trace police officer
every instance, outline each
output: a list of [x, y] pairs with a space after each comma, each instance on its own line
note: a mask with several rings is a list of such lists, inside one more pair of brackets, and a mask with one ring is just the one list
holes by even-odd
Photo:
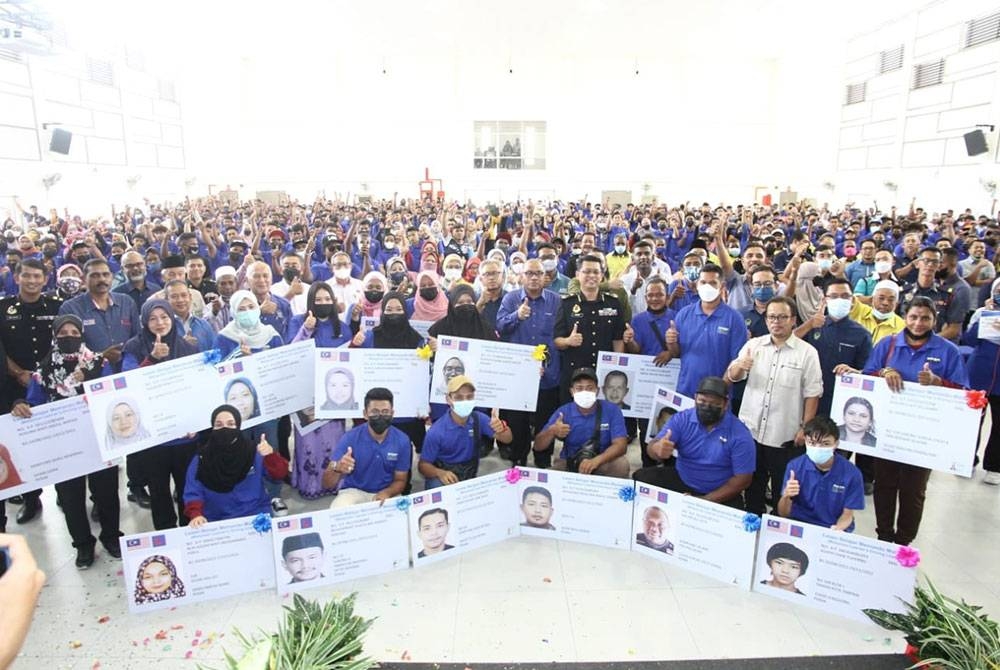
[[[42, 295], [48, 274], [42, 261], [32, 258], [22, 260], [17, 270], [17, 277], [19, 289], [17, 294], [0, 300], [0, 338], [7, 355], [6, 366], [8, 376], [13, 379], [4, 385], [3, 411], [8, 411], [14, 400], [24, 398], [31, 376], [43, 358], [47, 356], [51, 348], [52, 324], [63, 301], [56, 295]], [[16, 518], [17, 524], [24, 524], [35, 518], [41, 512], [40, 489], [22, 494], [24, 503]]]

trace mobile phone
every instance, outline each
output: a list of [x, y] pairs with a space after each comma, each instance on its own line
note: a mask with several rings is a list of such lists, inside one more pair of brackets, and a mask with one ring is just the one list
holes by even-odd
[[0, 547], [0, 578], [2, 578], [7, 570], [10, 560], [8, 551], [6, 547]]

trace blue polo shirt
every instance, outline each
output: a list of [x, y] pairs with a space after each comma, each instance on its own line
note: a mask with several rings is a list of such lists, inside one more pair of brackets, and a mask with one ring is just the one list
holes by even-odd
[[895, 335], [883, 337], [874, 347], [863, 372], [870, 375], [875, 374], [884, 367], [891, 367], [900, 373], [904, 381], [917, 382], [917, 375], [926, 363], [930, 363], [930, 369], [934, 374], [951, 383], [966, 389], [969, 385], [966, 366], [956, 345], [934, 333], [920, 348], [913, 348], [906, 342], [904, 331]]
[[[561, 299], [557, 293], [544, 288], [538, 298], [530, 299], [523, 288], [506, 293], [501, 302], [496, 318], [496, 329], [501, 340], [510, 343], [534, 346], [544, 344], [548, 347], [549, 357], [545, 364], [545, 371], [540, 381], [540, 389], [549, 389], [559, 386], [560, 366], [560, 358], [554, 344], [554, 334], [555, 324], [561, 305]], [[517, 310], [527, 297], [532, 314], [522, 322], [517, 316]]]
[[989, 395], [996, 396], [1000, 395], [1000, 374], [996, 373], [1000, 359], [1000, 346], [993, 342], [978, 337], [978, 323], [981, 313], [977, 313], [973, 318], [961, 339], [962, 344], [974, 348], [968, 362], [969, 379], [971, 388], [986, 390]]
[[419, 459], [432, 464], [437, 461], [448, 463], [464, 463], [477, 457], [480, 445], [475, 442], [475, 431], [473, 421], [478, 421], [480, 435], [489, 438], [494, 437], [494, 432], [490, 426], [490, 419], [483, 412], [473, 411], [464, 424], [456, 423], [450, 411], [436, 420], [426, 434]]
[[683, 309], [683, 308], [693, 304], [699, 303], [700, 299], [697, 292], [696, 284], [683, 278], [678, 280], [670, 281], [667, 291], [668, 296], [672, 295], [678, 284], [684, 286], [685, 290], [684, 295], [673, 300], [671, 307], [676, 313]]
[[659, 354], [664, 350], [666, 330], [669, 328], [670, 322], [676, 318], [676, 312], [667, 307], [661, 314], [657, 315], [647, 310], [636, 314], [630, 323], [635, 335], [635, 341], [640, 348], [640, 354], [655, 356]]
[[821, 368], [824, 392], [820, 399], [817, 414], [821, 416], [830, 416], [833, 394], [836, 384], [833, 369], [840, 364], [846, 364], [855, 369], [863, 369], [869, 358], [872, 348], [872, 338], [868, 330], [850, 318], [844, 318], [834, 322], [828, 315], [822, 328], [813, 328], [801, 338], [817, 350]]
[[345, 455], [348, 447], [352, 447], [352, 456], [356, 461], [355, 469], [341, 479], [341, 488], [355, 488], [372, 494], [387, 488], [392, 482], [396, 472], [409, 472], [412, 464], [412, 449], [410, 438], [400, 430], [390, 426], [381, 444], [371, 436], [367, 424], [363, 424], [345, 433], [334, 450], [333, 459], [338, 461]]
[[108, 310], [102, 310], [96, 306], [89, 294], [84, 293], [63, 303], [59, 310], [59, 315], [73, 314], [79, 317], [84, 325], [84, 341], [88, 348], [95, 352], [100, 352], [116, 344], [120, 345], [138, 334], [140, 330], [139, 314], [135, 302], [125, 294], [109, 293], [110, 302]]
[[[596, 403], [589, 414], [583, 414], [580, 409], [573, 401], [557, 409], [552, 415], [543, 430], [553, 425], [562, 413], [563, 422], [570, 425], [570, 431], [563, 440], [563, 448], [560, 454], [560, 458], [567, 460], [573, 457], [585, 443], [593, 438], [595, 430]], [[597, 402], [601, 404], [601, 414], [598, 451], [602, 453], [609, 447], [613, 439], [628, 437], [622, 412], [618, 406], [600, 398]]]
[[[790, 517], [796, 520], [828, 528], [836, 523], [845, 509], [863, 510], [865, 506], [862, 474], [856, 466], [839, 454], [835, 454], [834, 464], [829, 471], [823, 472], [804, 454], [790, 461], [786, 468], [782, 486], [783, 491], [789, 479], [789, 474], [792, 470], [800, 484], [800, 493], [792, 499]], [[855, 525], [853, 521], [844, 532], [853, 532]]]
[[723, 301], [710, 316], [705, 314], [700, 301], [682, 309], [677, 315], [675, 321], [678, 332], [681, 355], [681, 366], [676, 391], [693, 399], [699, 382], [706, 376], [722, 376], [731, 362], [737, 358], [740, 350], [747, 340], [747, 330], [742, 315]]
[[136, 304], [140, 310], [142, 306], [149, 297], [163, 288], [157, 284], [149, 281], [144, 282], [144, 288], [140, 290], [136, 288], [128, 280], [111, 291], [116, 294], [123, 294], [129, 296]]
[[670, 430], [672, 440], [675, 444], [677, 474], [686, 485], [703, 495], [719, 488], [736, 474], [752, 474], [756, 468], [756, 447], [749, 429], [730, 412], [726, 411], [719, 423], [710, 431], [697, 419], [696, 409], [692, 408], [676, 413], [655, 437], [660, 440]]

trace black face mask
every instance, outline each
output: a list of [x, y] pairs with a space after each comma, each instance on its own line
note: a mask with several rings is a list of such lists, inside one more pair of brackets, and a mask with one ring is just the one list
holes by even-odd
[[435, 299], [438, 295], [438, 289], [435, 287], [430, 287], [426, 288], [422, 288], [419, 290], [419, 294], [424, 300], [431, 301]]
[[321, 319], [326, 319], [333, 315], [335, 306], [332, 304], [314, 304], [311, 310], [315, 317]]
[[56, 249], [47, 248], [43, 250], [43, 255], [47, 258], [52, 258], [56, 256], [58, 252]]
[[949, 268], [944, 268], [939, 270], [935, 274], [935, 278], [941, 280], [946, 279], [950, 274]]
[[282, 272], [282, 276], [287, 283], [290, 283], [300, 276], [300, 270], [293, 268], [285, 268]]
[[231, 265], [235, 267], [239, 267], [242, 263], [243, 255], [238, 253], [230, 253], [228, 256]]
[[371, 303], [380, 303], [384, 296], [384, 292], [380, 290], [366, 290], [364, 293], [366, 300]]
[[917, 335], [912, 332], [909, 328], [904, 328], [904, 332], [906, 337], [913, 340], [920, 342], [927, 340], [932, 336], [933, 330], [931, 329], [922, 335]]
[[212, 436], [213, 441], [221, 445], [235, 443], [240, 435], [240, 429], [225, 427], [213, 429]]
[[454, 307], [455, 316], [463, 320], [468, 320], [474, 318], [478, 313], [476, 306], [473, 304], [462, 304]]
[[724, 409], [719, 407], [701, 403], [696, 403], [696, 414], [699, 421], [703, 426], [711, 426], [716, 424], [720, 421]]
[[404, 326], [407, 320], [405, 314], [382, 314], [381, 325], [391, 328], [396, 328]]
[[376, 416], [368, 419], [368, 423], [372, 431], [377, 434], [381, 434], [385, 432], [391, 424], [392, 418], [388, 417]]
[[65, 355], [78, 353], [83, 343], [83, 338], [80, 336], [64, 336], [56, 338], [55, 342], [59, 353]]

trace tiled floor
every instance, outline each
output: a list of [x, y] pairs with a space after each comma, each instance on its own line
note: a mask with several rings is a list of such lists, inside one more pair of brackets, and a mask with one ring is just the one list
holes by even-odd
[[[378, 660], [483, 662], [504, 661], [642, 660], [882, 653], [902, 651], [900, 638], [876, 628], [732, 588], [637, 554], [538, 538], [519, 538], [445, 562], [306, 592], [318, 599], [358, 592], [357, 612], [378, 618], [367, 637], [366, 652]], [[272, 629], [286, 600], [266, 592], [139, 616], [127, 614], [118, 564], [101, 555], [93, 569], [79, 573], [73, 565], [73, 553], [52, 491], [45, 491], [43, 518], [26, 526], [10, 528], [24, 531], [49, 578], [28, 640], [15, 669], [164, 668], [224, 667], [222, 649], [238, 650], [231, 630]], [[922, 530], [916, 544], [922, 552], [921, 572], [932, 577], [943, 590], [984, 606], [995, 617], [1000, 617], [1000, 487], [985, 486], [978, 471], [972, 480], [937, 473], [932, 476]], [[149, 529], [148, 512], [126, 503], [123, 520], [125, 533]], [[324, 502], [305, 503], [291, 494], [287, 499], [292, 513], [320, 507]], [[859, 518], [858, 533], [873, 535], [873, 514], [869, 508]], [[505, 467], [495, 455], [484, 461], [484, 472]], [[638, 460], [637, 446], [631, 447], [630, 458]]]

